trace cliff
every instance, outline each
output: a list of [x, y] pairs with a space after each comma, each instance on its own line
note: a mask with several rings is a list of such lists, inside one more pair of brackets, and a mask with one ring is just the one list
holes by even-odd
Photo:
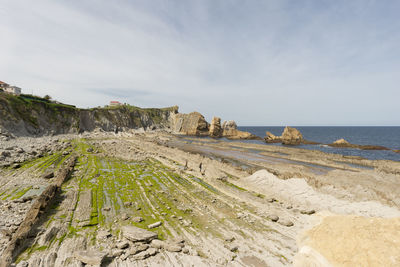
[[141, 108], [128, 105], [113, 107], [86, 109], [79, 109], [74, 106], [57, 103], [42, 98], [26, 95], [16, 96], [0, 92], [0, 130], [11, 133], [17, 136], [23, 136], [74, 133], [93, 130], [99, 128], [105, 131], [113, 131], [117, 128], [123, 130], [141, 128], [168, 128], [170, 125], [170, 116], [178, 112], [178, 106], [160, 109], [152, 108]]

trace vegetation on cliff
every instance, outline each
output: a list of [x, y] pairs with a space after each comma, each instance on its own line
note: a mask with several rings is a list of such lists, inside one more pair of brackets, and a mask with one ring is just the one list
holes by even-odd
[[151, 127], [160, 128], [169, 126], [168, 122], [170, 115], [178, 112], [178, 106], [158, 109], [154, 108], [140, 108], [135, 106], [127, 105], [112, 107], [81, 109], [74, 106], [52, 101], [50, 96], [43, 98], [31, 95], [23, 95], [17, 96], [0, 92], [0, 129], [8, 131], [16, 135], [33, 135], [75, 133], [85, 131], [90, 131], [96, 128], [100, 128], [106, 131], [112, 131], [118, 128], [146, 128]]

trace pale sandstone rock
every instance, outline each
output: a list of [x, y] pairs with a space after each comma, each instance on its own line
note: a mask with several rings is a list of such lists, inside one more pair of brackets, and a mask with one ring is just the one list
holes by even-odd
[[142, 222], [143, 221], [145, 220], [141, 217], [135, 217], [131, 219], [133, 220], [131, 221], [138, 223]]
[[162, 222], [158, 221], [160, 222], [158, 222], [148, 225], [148, 228], [151, 229], [156, 228], [162, 225]]
[[298, 130], [295, 128], [294, 128], [287, 126], [285, 128], [281, 137], [282, 139], [282, 144], [289, 145], [298, 145], [303, 141], [303, 137], [299, 130]]
[[150, 244], [151, 247], [159, 249], [163, 248], [165, 244], [165, 242], [160, 240], [154, 239], [156, 240], [152, 240]]
[[332, 144], [345, 145], [351, 144], [349, 142], [342, 138], [343, 139], [339, 139], [337, 140]]
[[197, 112], [191, 112], [193, 113], [185, 114], [179, 113], [172, 116], [172, 128], [173, 132], [178, 133], [189, 135], [205, 136], [209, 134], [209, 126], [204, 117], [204, 116]]
[[74, 253], [74, 257], [78, 260], [86, 264], [91, 265], [95, 265], [100, 266], [102, 262], [106, 255], [107, 254], [102, 252], [96, 251], [78, 251]]
[[221, 123], [221, 119], [218, 117], [213, 117], [210, 126], [209, 131], [209, 135], [212, 137], [221, 137], [222, 133]]
[[260, 138], [248, 132], [244, 132], [237, 129], [237, 125], [235, 121], [231, 120], [227, 121], [224, 121], [222, 125], [222, 136], [227, 138], [236, 140], [239, 139], [258, 139]]
[[267, 130], [265, 138], [263, 139], [268, 143], [274, 143], [281, 142], [281, 137], [279, 136], [277, 136], [268, 131]]
[[163, 247], [166, 250], [170, 252], [180, 252], [182, 251], [182, 247], [178, 245], [174, 244], [165, 243]]
[[158, 237], [158, 234], [144, 229], [133, 226], [124, 226], [120, 229], [122, 229], [123, 236], [129, 240], [136, 242], [137, 241], [143, 241], [148, 242]]
[[320, 223], [305, 233], [299, 241], [299, 251], [294, 260], [294, 266], [396, 266], [400, 266], [400, 218], [374, 218], [370, 217], [333, 215], [322, 216]]

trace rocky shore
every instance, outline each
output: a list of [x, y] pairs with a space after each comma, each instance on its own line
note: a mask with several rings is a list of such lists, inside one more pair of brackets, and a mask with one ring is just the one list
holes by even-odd
[[[302, 266], [317, 265], [352, 266], [369, 262], [373, 265], [397, 266], [400, 262], [394, 242], [399, 238], [400, 194], [400, 166], [398, 162], [386, 161], [374, 161], [290, 147], [271, 146], [176, 135], [163, 131], [147, 131], [131, 130], [117, 133], [98, 131], [76, 135], [65, 135], [36, 138], [9, 138], [0, 143], [0, 151], [10, 153], [1, 159], [0, 178], [0, 256], [12, 255], [11, 265], [24, 266], [222, 266]], [[27, 229], [25, 222], [47, 188], [54, 184], [72, 159], [76, 155], [76, 164], [55, 195], [47, 198], [49, 202], [38, 214], [38, 220], [31, 226], [24, 242], [15, 242], [23, 229]], [[196, 114], [197, 122], [192, 124], [183, 121], [180, 129], [197, 129], [201, 133], [218, 136], [235, 132], [235, 125], [231, 122], [221, 124], [217, 117], [208, 125]], [[359, 257], [352, 257], [348, 252], [363, 247]], [[3, 266], [10, 266], [10, 262], [2, 262]], [[335, 234], [331, 235], [329, 229], [335, 229]]]

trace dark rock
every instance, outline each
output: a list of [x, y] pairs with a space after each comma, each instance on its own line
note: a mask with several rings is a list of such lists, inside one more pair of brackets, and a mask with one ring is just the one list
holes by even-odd
[[277, 215], [269, 215], [268, 217], [271, 221], [276, 222], [280, 219], [279, 218]]
[[45, 179], [50, 179], [54, 177], [54, 172], [52, 171], [48, 171], [44, 173], [42, 177]]

